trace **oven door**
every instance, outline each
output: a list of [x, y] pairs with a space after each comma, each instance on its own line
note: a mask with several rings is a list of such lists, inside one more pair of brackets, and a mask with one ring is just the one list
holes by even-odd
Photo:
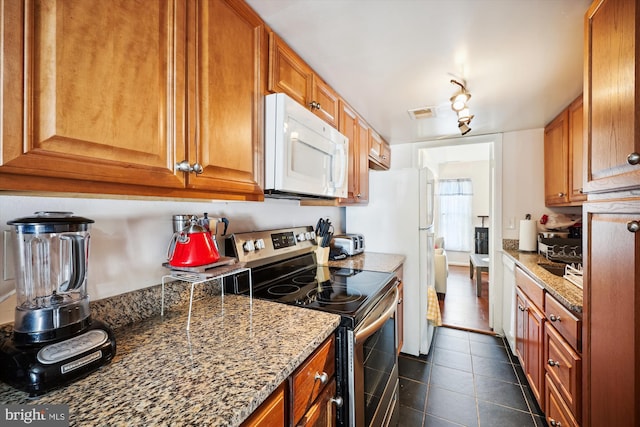
[[348, 332], [349, 372], [349, 412], [350, 426], [361, 427], [394, 425], [397, 421], [398, 407], [398, 385], [397, 346], [395, 316], [398, 299], [398, 290], [395, 286], [377, 305], [367, 316], [355, 330]]

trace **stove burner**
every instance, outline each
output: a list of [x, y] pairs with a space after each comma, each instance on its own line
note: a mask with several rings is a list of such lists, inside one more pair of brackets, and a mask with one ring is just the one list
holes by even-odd
[[307, 294], [307, 303], [314, 302], [325, 304], [346, 304], [360, 300], [363, 296], [362, 292], [357, 289], [348, 289], [345, 285], [335, 284], [321, 285], [320, 289], [312, 289]]
[[281, 296], [288, 295], [296, 292], [300, 290], [299, 286], [292, 284], [281, 284], [279, 285], [275, 285], [268, 288], [268, 293], [272, 295]]
[[294, 277], [292, 280], [293, 283], [298, 284], [304, 285], [308, 284], [313, 283], [316, 281], [316, 277], [313, 275], [302, 275], [300, 276]]

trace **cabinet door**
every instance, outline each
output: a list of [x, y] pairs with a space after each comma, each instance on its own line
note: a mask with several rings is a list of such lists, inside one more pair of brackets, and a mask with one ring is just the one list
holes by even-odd
[[339, 200], [341, 205], [351, 205], [364, 203], [368, 203], [368, 128], [364, 122], [352, 108], [340, 99], [339, 131], [345, 135], [349, 140], [348, 167], [348, 198]]
[[241, 427], [261, 427], [282, 426], [287, 425], [286, 410], [286, 397], [285, 393], [286, 389], [286, 382], [284, 382], [261, 404], [259, 408], [254, 411], [249, 417], [249, 418], [242, 423]]
[[587, 197], [583, 190], [583, 171], [584, 159], [583, 148], [584, 144], [583, 117], [584, 113], [583, 108], [583, 98], [582, 95], [569, 106], [568, 114], [569, 124], [569, 169], [568, 173], [570, 194], [569, 195], [570, 202], [583, 202]]
[[166, 187], [184, 187], [183, 174], [174, 173], [175, 158], [184, 157], [185, 49], [185, 5], [181, 2], [161, 2], [153, 7], [144, 2], [106, 2], [102, 0], [53, 1], [3, 1], [1, 15], [4, 34], [2, 44], [2, 103], [1, 172], [13, 174], [2, 179], [8, 185], [14, 180], [30, 182], [34, 189], [64, 191], [69, 189], [45, 178], [35, 182], [33, 177], [66, 178], [71, 182], [88, 181]]
[[544, 157], [545, 205], [549, 206], [569, 203], [568, 164], [569, 158], [568, 121], [568, 111], [566, 110], [545, 127], [544, 136]]
[[357, 114], [352, 108], [342, 101], [340, 101], [339, 126], [338, 130], [349, 139], [348, 166], [348, 192], [347, 198], [340, 201], [341, 204], [351, 204], [357, 201], [356, 196], [359, 191], [359, 170], [360, 168], [358, 160], [359, 137], [358, 130], [358, 118]]
[[526, 325], [526, 341], [524, 347], [526, 363], [523, 368], [530, 385], [532, 392], [538, 401], [540, 407], [544, 407], [544, 373], [545, 371], [543, 362], [544, 326], [544, 314], [533, 305], [527, 302], [526, 316], [527, 314]]
[[516, 354], [523, 364], [525, 361], [525, 350], [524, 348], [526, 340], [526, 303], [525, 298], [519, 289], [516, 287], [516, 302], [515, 325], [515, 335], [516, 349], [515, 347]]
[[283, 40], [272, 31], [269, 35], [269, 69], [268, 90], [272, 92], [285, 93], [298, 102], [308, 108], [311, 101], [313, 82], [313, 72]]
[[638, 45], [640, 26], [637, 21], [639, 15], [639, 2], [631, 0], [596, 0], [587, 12], [585, 20], [585, 81], [584, 86], [585, 118], [587, 126], [586, 139], [587, 157], [585, 191], [592, 192], [638, 187], [640, 180], [640, 136], [637, 112], [640, 95], [638, 88]]
[[203, 169], [203, 174], [187, 173], [187, 184], [189, 188], [232, 194], [262, 196], [261, 184], [263, 103], [262, 88], [260, 82], [263, 39], [265, 32], [262, 21], [242, 0], [221, 0], [217, 1], [200, 1], [191, 3], [190, 19], [197, 24], [190, 27], [189, 38], [190, 67], [189, 106], [189, 141], [188, 160], [190, 164], [199, 163]]
[[338, 118], [340, 109], [339, 104], [339, 98], [335, 91], [321, 79], [318, 76], [314, 75], [313, 82], [313, 88], [311, 106], [312, 111], [326, 122], [337, 129], [339, 121]]
[[638, 425], [640, 421], [640, 407], [637, 400], [640, 393], [640, 312], [638, 305], [640, 298], [640, 231], [640, 202], [612, 201], [585, 205], [585, 223], [587, 227], [587, 255], [585, 259], [584, 292], [583, 380], [585, 384], [583, 398], [583, 420], [585, 425]]
[[336, 383], [335, 378], [333, 378], [309, 409], [295, 426], [300, 427], [332, 427], [336, 425], [336, 406], [333, 400], [336, 394]]
[[370, 130], [369, 137], [369, 158], [371, 162], [371, 168], [379, 170], [388, 170], [390, 167], [390, 148], [387, 142], [382, 139], [379, 134], [372, 130]]

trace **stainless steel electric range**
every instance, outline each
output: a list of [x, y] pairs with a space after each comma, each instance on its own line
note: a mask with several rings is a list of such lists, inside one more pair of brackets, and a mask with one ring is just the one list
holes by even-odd
[[316, 245], [313, 227], [301, 227], [232, 234], [225, 242], [225, 256], [233, 256], [251, 268], [251, 282], [245, 272], [225, 279], [225, 292], [249, 294], [249, 283], [253, 284], [253, 297], [318, 310], [339, 314], [342, 320], [336, 334], [336, 386], [339, 399], [334, 400], [343, 402], [336, 410], [337, 426], [375, 426], [396, 425], [398, 418], [398, 382], [396, 318], [395, 314], [398, 301], [397, 279], [393, 273], [322, 266], [317, 265], [314, 252]]

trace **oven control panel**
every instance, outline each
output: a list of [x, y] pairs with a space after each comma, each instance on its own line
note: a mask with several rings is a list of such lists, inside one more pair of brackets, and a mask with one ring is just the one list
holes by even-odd
[[272, 243], [275, 250], [279, 249], [294, 246], [296, 245], [296, 238], [292, 230], [288, 232], [276, 233], [271, 235]]
[[286, 228], [242, 233], [234, 233], [225, 240], [225, 256], [237, 258], [239, 262], [244, 263], [251, 268], [284, 259], [312, 252], [317, 244], [314, 231], [312, 226]]

